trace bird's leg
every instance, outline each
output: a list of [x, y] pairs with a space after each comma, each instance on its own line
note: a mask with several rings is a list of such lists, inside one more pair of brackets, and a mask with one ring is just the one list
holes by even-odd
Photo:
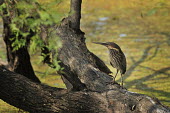
[[115, 80], [117, 75], [119, 71], [117, 68], [117, 71], [115, 75], [116, 76], [112, 76], [113, 80], [111, 82], [107, 82], [107, 84], [115, 84]]
[[121, 79], [122, 89], [123, 87], [123, 77], [121, 73]]
[[116, 77], [119, 71], [117, 68], [117, 71], [114, 77], [113, 78], [115, 83], [115, 81]]

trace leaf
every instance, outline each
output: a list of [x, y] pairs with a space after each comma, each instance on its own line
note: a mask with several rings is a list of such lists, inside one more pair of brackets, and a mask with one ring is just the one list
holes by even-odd
[[51, 17], [50, 16], [47, 12], [43, 11], [40, 11], [39, 13], [42, 20], [46, 21], [47, 20]]
[[148, 11], [147, 15], [149, 16], [153, 15], [157, 12], [157, 8], [155, 8], [151, 9], [150, 11]]
[[18, 27], [17, 28], [16, 24], [12, 24], [14, 23], [10, 24], [10, 26], [13, 32], [20, 31]]

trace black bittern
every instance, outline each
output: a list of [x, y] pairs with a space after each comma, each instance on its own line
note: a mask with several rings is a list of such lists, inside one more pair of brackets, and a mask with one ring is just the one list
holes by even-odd
[[125, 74], [126, 70], [126, 58], [120, 47], [115, 43], [113, 42], [108, 42], [104, 43], [98, 42], [94, 42], [92, 43], [103, 45], [107, 47], [109, 51], [110, 61], [110, 63], [112, 67], [117, 69], [117, 71], [114, 78], [114, 83], [116, 78], [116, 77], [119, 71], [120, 71], [121, 75], [121, 83], [123, 88], [123, 79], [122, 75]]

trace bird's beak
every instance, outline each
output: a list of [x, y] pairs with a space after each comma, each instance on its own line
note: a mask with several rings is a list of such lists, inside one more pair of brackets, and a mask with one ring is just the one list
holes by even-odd
[[107, 46], [109, 44], [105, 43], [97, 42], [93, 42], [93, 43], [102, 45]]

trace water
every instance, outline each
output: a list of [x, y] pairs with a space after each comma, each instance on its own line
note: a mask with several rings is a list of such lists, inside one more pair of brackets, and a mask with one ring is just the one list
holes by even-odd
[[109, 19], [109, 17], [101, 17], [100, 16], [99, 21], [105, 21]]
[[[109, 61], [107, 50], [105, 47], [98, 46], [91, 43], [94, 41], [106, 42], [113, 41], [117, 43], [122, 49], [126, 56], [127, 60], [127, 71], [124, 77], [125, 87], [130, 91], [149, 95], [150, 96], [157, 97], [164, 105], [170, 106], [170, 60], [169, 47], [170, 49], [170, 35], [169, 31], [170, 27], [170, 16], [163, 16], [161, 11], [156, 13], [156, 15], [147, 16], [145, 15], [142, 17], [140, 16], [142, 8], [142, 13], [146, 14], [149, 7], [155, 7], [155, 0], [149, 2], [145, 0], [141, 1], [138, 1], [123, 3], [127, 1], [119, 1], [115, 0], [106, 2], [99, 0], [91, 1], [92, 7], [88, 3], [83, 6], [85, 11], [84, 15], [92, 14], [89, 16], [84, 16], [81, 20], [84, 26], [81, 26], [86, 35], [88, 49], [98, 56], [104, 61], [114, 74], [117, 71], [110, 66]], [[115, 81], [120, 82], [119, 75]], [[54, 81], [54, 85], [58, 86], [58, 82]], [[94, 12], [97, 8], [99, 12]], [[2, 29], [3, 25], [0, 25], [0, 29]], [[167, 7], [163, 10], [169, 10]], [[115, 1], [115, 5], [111, 4]], [[1, 43], [2, 39], [1, 37], [0, 41]], [[104, 8], [104, 6], [108, 6]], [[48, 79], [43, 81], [49, 80]]]
[[[91, 21], [87, 21], [89, 17], [85, 18], [82, 18], [82, 22], [84, 26], [84, 31], [86, 34], [87, 40], [87, 45], [90, 50], [91, 51], [102, 59], [105, 63], [110, 68], [114, 76], [116, 70], [110, 66], [109, 61], [108, 52], [107, 48], [92, 44], [93, 41], [108, 42], [116, 42], [122, 49], [126, 56], [127, 60], [127, 71], [124, 76], [125, 87], [129, 90], [135, 92], [157, 97], [160, 101], [170, 107], [170, 103], [168, 103], [170, 100], [170, 58], [169, 50], [170, 46], [170, 32], [169, 34], [170, 25], [169, 27], [170, 21], [169, 22], [170, 16], [162, 16], [161, 13], [156, 15], [149, 16], [144, 18], [140, 17], [138, 12], [140, 9], [139, 7], [143, 7], [141, 9], [145, 9], [144, 6], [135, 7], [137, 9], [130, 8], [132, 9], [128, 9], [123, 10], [123, 3], [120, 10], [115, 6], [114, 10], [106, 9], [102, 9], [104, 8], [98, 9], [102, 12], [96, 14], [93, 16], [93, 20], [98, 20], [92, 22], [96, 24], [91, 24]], [[119, 76], [118, 74], [117, 82], [120, 82]], [[83, 10], [88, 10], [87, 8]], [[109, 7], [109, 4], [106, 5]]]

